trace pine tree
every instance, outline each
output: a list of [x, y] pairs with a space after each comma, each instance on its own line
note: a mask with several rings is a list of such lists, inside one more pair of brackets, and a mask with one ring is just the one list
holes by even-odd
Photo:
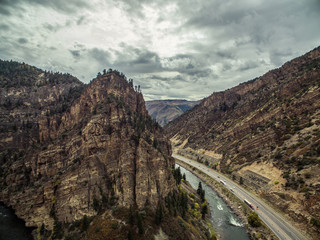
[[179, 166], [178, 168], [174, 170], [174, 177], [176, 181], [177, 186], [178, 185], [182, 182], [181, 181], [182, 176], [181, 171]]
[[198, 195], [201, 195], [202, 189], [202, 184], [203, 183], [199, 182], [197, 191]]
[[132, 227], [134, 223], [133, 209], [132, 205], [131, 207], [130, 205], [129, 216], [129, 222]]
[[131, 229], [130, 229], [128, 233], [128, 240], [133, 240], [133, 237]]
[[240, 182], [239, 182], [241, 186], [244, 182], [243, 179], [244, 178], [240, 177]]
[[144, 234], [144, 230], [142, 217], [140, 213], [138, 213], [138, 224], [139, 234], [142, 234], [140, 235]]
[[206, 214], [208, 213], [208, 206], [206, 200], [201, 206], [201, 210], [202, 218], [204, 219]]
[[161, 202], [159, 201], [157, 206], [155, 218], [155, 223], [158, 225], [160, 225], [163, 218], [163, 211]]
[[205, 200], [205, 191], [202, 187], [202, 185], [200, 181], [198, 187], [197, 192], [200, 197], [202, 202], [206, 201]]

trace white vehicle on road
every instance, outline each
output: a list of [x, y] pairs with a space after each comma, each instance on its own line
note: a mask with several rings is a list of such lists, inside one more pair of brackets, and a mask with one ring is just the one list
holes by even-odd
[[[305, 240], [306, 238], [289, 222], [285, 219], [276, 211], [266, 204], [253, 194], [249, 192], [245, 189], [238, 185], [230, 179], [228, 179], [228, 187], [231, 191], [232, 187], [236, 193], [233, 194], [246, 203], [250, 208], [254, 210], [254, 206], [256, 206], [257, 213], [263, 222], [265, 222], [267, 226], [271, 229], [280, 240]], [[212, 169], [206, 174], [215, 179], [218, 177], [221, 184], [226, 185], [226, 182], [221, 179], [218, 172]], [[183, 162], [190, 161], [191, 160], [177, 154], [173, 154], [173, 157]], [[198, 168], [199, 164], [195, 162], [191, 161], [191, 162], [190, 165], [197, 168], [200, 170], [204, 169], [202, 167]], [[225, 175], [222, 179], [227, 179]]]

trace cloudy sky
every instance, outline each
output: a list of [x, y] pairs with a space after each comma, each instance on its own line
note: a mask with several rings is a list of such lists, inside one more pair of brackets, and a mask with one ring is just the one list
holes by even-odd
[[172, 98], [195, 100], [208, 96], [213, 92], [226, 89], [259, 76], [271, 69], [278, 67], [287, 61], [303, 54], [320, 45], [320, 0], [157, 0], [26, 0], [0, 0], [0, 58], [6, 60], [11, 59], [33, 65], [43, 69], [71, 73], [87, 84], [100, 70], [111, 68], [124, 72], [128, 78], [133, 78], [136, 85], [140, 84], [146, 100]]

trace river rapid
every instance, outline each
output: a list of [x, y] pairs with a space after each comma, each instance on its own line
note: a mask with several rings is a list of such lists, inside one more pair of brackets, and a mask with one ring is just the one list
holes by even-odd
[[176, 164], [176, 168], [180, 167], [181, 173], [186, 175], [186, 179], [191, 185], [195, 189], [197, 189], [200, 181], [202, 183], [202, 187], [205, 191], [205, 197], [209, 203], [211, 214], [211, 220], [212, 224], [216, 231], [222, 239], [229, 240], [248, 240], [250, 239], [246, 231], [246, 229], [243, 225], [240, 220], [225, 203], [222, 198], [220, 198], [216, 192], [204, 182], [195, 175], [189, 171], [184, 168]]
[[[195, 189], [197, 189], [200, 181], [202, 184], [202, 186], [205, 191], [205, 196], [209, 204], [211, 213], [211, 220], [212, 224], [216, 231], [219, 235], [221, 239], [228, 240], [249, 240], [246, 230], [239, 219], [218, 195], [208, 185], [191, 172], [180, 166], [180, 167], [181, 173], [186, 175], [186, 179], [191, 185]], [[0, 240], [32, 240], [31, 229], [30, 228], [26, 228], [24, 222], [20, 219], [17, 218], [17, 217], [11, 209], [0, 203]], [[176, 164], [176, 167], [179, 167], [179, 165]]]

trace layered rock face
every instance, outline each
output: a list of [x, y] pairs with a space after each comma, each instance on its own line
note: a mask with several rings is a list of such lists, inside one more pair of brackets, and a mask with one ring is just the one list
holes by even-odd
[[[167, 195], [174, 187], [171, 171], [174, 163], [171, 157], [171, 147], [158, 124], [154, 123], [146, 111], [142, 94], [134, 90], [132, 81], [127, 82], [124, 76], [116, 72], [109, 71], [95, 79], [81, 92], [81, 96], [68, 105], [63, 113], [41, 114], [35, 119], [37, 127], [32, 133], [36, 140], [34, 144], [24, 149], [25, 144], [15, 146], [15, 132], [10, 133], [12, 137], [7, 137], [3, 133], [1, 141], [4, 143], [12, 140], [12, 146], [9, 150], [2, 146], [0, 193], [0, 200], [14, 209], [19, 217], [25, 220], [28, 226], [40, 226], [43, 222], [49, 230], [53, 227], [54, 218], [62, 222], [71, 222], [81, 218], [85, 215], [92, 216], [96, 214], [97, 205], [111, 206], [115, 204], [127, 207], [135, 204], [141, 209], [146, 203], [156, 207], [158, 201]], [[48, 88], [45, 96], [52, 94], [52, 88]], [[9, 91], [21, 91], [11, 87]], [[8, 109], [10, 115], [16, 109]], [[25, 111], [29, 108], [24, 105]], [[8, 96], [3, 94], [4, 99]]]
[[69, 108], [71, 103], [80, 96], [81, 92], [84, 88], [84, 84], [74, 77], [68, 74], [50, 73], [41, 70], [26, 64], [22, 64], [15, 62], [8, 62], [0, 60], [0, 106], [1, 110], [0, 121], [0, 150], [13, 149], [17, 149], [22, 150], [27, 148], [31, 145], [39, 142], [39, 121], [41, 118], [45, 119], [49, 116], [59, 116]]
[[[206, 154], [216, 158], [218, 162], [217, 168], [227, 173], [231, 173], [237, 177], [243, 177], [250, 186], [261, 193], [272, 202], [287, 212], [298, 222], [309, 222], [313, 218], [320, 219], [320, 205], [313, 203], [319, 202], [320, 180], [315, 168], [319, 170], [320, 148], [320, 46], [310, 52], [285, 64], [280, 68], [271, 71], [260, 77], [225, 91], [214, 93], [190, 111], [168, 124], [165, 128], [174, 145], [184, 151]], [[284, 190], [288, 193], [290, 197], [283, 195]], [[260, 183], [266, 188], [260, 188]], [[262, 181], [255, 181], [258, 177]]]
[[[207, 98], [203, 99], [201, 103], [166, 126], [165, 130], [170, 138], [174, 138], [182, 142], [187, 139], [184, 146], [196, 149], [202, 148], [215, 151], [223, 155], [225, 159], [233, 159], [232, 164], [236, 162], [241, 164], [242, 160], [249, 161], [255, 161], [258, 153], [263, 155], [267, 152], [272, 152], [276, 147], [280, 146], [297, 132], [311, 125], [318, 126], [319, 96], [319, 83], [320, 47], [299, 58], [285, 64], [281, 68], [273, 70], [260, 77], [232, 88], [223, 92], [214, 93]], [[247, 155], [242, 157], [241, 153]]]

